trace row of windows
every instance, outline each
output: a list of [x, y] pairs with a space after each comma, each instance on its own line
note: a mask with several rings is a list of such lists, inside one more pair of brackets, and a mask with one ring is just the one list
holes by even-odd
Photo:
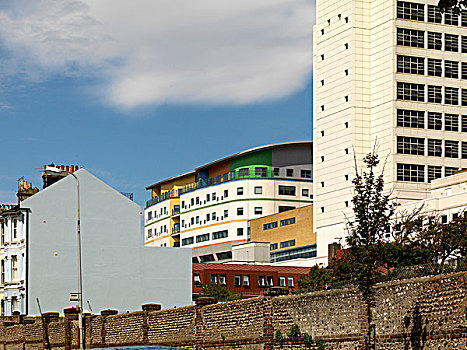
[[[467, 79], [467, 63], [457, 61], [445, 60], [443, 66], [443, 60], [430, 58], [425, 59], [424, 57], [411, 56], [397, 55], [397, 72], [402, 73], [424, 75], [460, 79], [458, 78]], [[426, 67], [424, 66], [426, 61]]]
[[150, 228], [147, 232], [147, 238], [149, 238], [153, 236], [158, 237], [162, 235], [164, 233], [168, 233], [167, 226], [168, 225], [163, 225], [158, 228], [154, 228], [154, 230]]
[[[234, 287], [250, 287], [250, 275], [246, 274], [234, 274]], [[258, 287], [270, 287], [274, 286], [274, 280], [273, 276], [269, 275], [258, 275], [257, 278], [258, 283]], [[210, 273], [210, 283], [213, 284], [227, 285], [227, 281], [226, 274], [220, 273], [221, 274], [214, 273]], [[286, 281], [289, 288], [294, 288], [294, 278], [291, 276], [278, 276], [278, 285], [282, 287], [286, 287]], [[194, 284], [199, 285], [201, 284], [200, 273], [194, 273], [193, 278]]]
[[[397, 126], [415, 128], [425, 128], [435, 130], [455, 131], [456, 132], [467, 132], [467, 115], [462, 115], [446, 113], [420, 111], [416, 110], [397, 109]], [[444, 122], [444, 128], [443, 125], [443, 120]]]
[[[416, 164], [409, 164], [397, 163], [397, 181], [424, 182], [430, 182], [435, 179], [443, 177], [441, 176], [442, 167], [429, 165], [428, 166]], [[444, 176], [450, 176], [456, 173], [460, 169], [453, 167], [444, 167]], [[425, 169], [428, 172], [425, 175]]]
[[[196, 239], [196, 243], [200, 243], [211, 240], [210, 239], [210, 233], [206, 233], [198, 235], [196, 237], [190, 236], [192, 237], [183, 238], [182, 241], [182, 246], [194, 244], [195, 239]], [[228, 236], [228, 230], [222, 230], [220, 231], [212, 232], [212, 240], [222, 239], [223, 238], [227, 238]], [[237, 228], [237, 236], [243, 236], [244, 234], [244, 229], [242, 228]]]
[[404, 28], [397, 28], [397, 45], [420, 48], [449, 51], [450, 52], [458, 52], [467, 53], [467, 36], [461, 36], [454, 34], [434, 32]]
[[[467, 142], [462, 142], [449, 140], [431, 139], [427, 139], [425, 142], [425, 138], [398, 136], [397, 139], [397, 153], [403, 154], [422, 155], [452, 158], [460, 158], [467, 159]], [[459, 144], [461, 144], [461, 149], [459, 149]], [[444, 141], [444, 147], [442, 146]], [[444, 154], [442, 153], [444, 148]]]
[[[295, 224], [295, 217], [290, 218], [281, 220], [280, 221], [280, 227], [288, 225]], [[277, 228], [278, 224], [276, 220], [275, 222], [267, 223], [268, 224], [263, 224], [263, 230], [267, 230], [275, 228]]]
[[467, 14], [463, 12], [459, 15], [455, 13], [452, 9], [446, 9], [443, 15], [438, 7], [433, 5], [428, 5], [426, 16], [425, 13], [425, 4], [416, 3], [403, 1], [397, 1], [397, 18], [418, 21], [425, 21], [430, 23], [434, 23], [458, 26], [459, 24], [467, 28]]
[[402, 82], [397, 82], [397, 99], [412, 101], [436, 103], [442, 104], [467, 106], [467, 89], [461, 89], [454, 87], [421, 84]]

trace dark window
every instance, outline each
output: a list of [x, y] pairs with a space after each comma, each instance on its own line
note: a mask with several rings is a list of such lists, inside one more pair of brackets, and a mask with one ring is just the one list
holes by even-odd
[[189, 244], [193, 244], [194, 242], [194, 237], [190, 237], [182, 239], [182, 246], [189, 245]]
[[397, 44], [399, 45], [406, 46], [423, 48], [424, 46], [424, 31], [408, 29], [404, 28], [397, 28]]
[[445, 140], [445, 157], [452, 158], [458, 158], [459, 156], [459, 142], [457, 141]]
[[243, 275], [243, 287], [249, 287], [250, 285], [250, 276], [248, 275]]
[[422, 128], [424, 128], [424, 112], [422, 111], [410, 110], [406, 110], [398, 109], [397, 112], [397, 125], [401, 127]]
[[241, 228], [237, 228], [237, 236], [243, 236], [243, 230], [245, 229]]
[[445, 77], [448, 78], [454, 78], [458, 79], [459, 77], [459, 62], [446, 60], [445, 63]]
[[459, 50], [459, 36], [457, 35], [449, 34], [445, 34], [445, 51], [458, 52]]
[[272, 287], [274, 285], [273, 280], [273, 276], [266, 276], [266, 282], [269, 287]]
[[279, 176], [279, 168], [274, 168], [273, 171], [273, 175], [275, 176]]
[[264, 287], [266, 286], [266, 282], [265, 277], [264, 275], [258, 275], [258, 286], [260, 287]]
[[254, 214], [257, 215], [261, 215], [263, 212], [263, 208], [261, 207], [254, 207]]
[[427, 74], [430, 76], [436, 76], [441, 77], [442, 75], [442, 60], [438, 59], [436, 59], [428, 58], [427, 69]]
[[224, 285], [228, 284], [226, 282], [226, 275], [224, 274], [219, 274], [219, 283], [220, 285]]
[[442, 115], [441, 113], [433, 112], [428, 112], [428, 129], [439, 130], [443, 129], [442, 128]]
[[283, 226], [292, 225], [290, 224], [295, 224], [295, 217], [291, 218], [280, 220], [280, 224], [281, 228]]
[[236, 287], [240, 287], [241, 285], [241, 275], [236, 274], [234, 277], [234, 286]]
[[467, 62], [462, 62], [461, 65], [461, 78], [463, 79], [467, 79]]
[[263, 230], [267, 230], [271, 229], [276, 228], [278, 224], [276, 220], [275, 222], [267, 223], [268, 224], [263, 224]]
[[210, 194], [206, 194], [206, 202], [209, 202], [210, 200]]
[[240, 169], [239, 170], [239, 176], [248, 176], [249, 174], [249, 169], [247, 168], [242, 168]]
[[442, 101], [442, 87], [440, 86], [428, 85], [428, 102], [437, 103], [441, 103]]
[[441, 157], [442, 155], [442, 140], [434, 139], [428, 139], [428, 156], [434, 156]]
[[284, 195], [295, 196], [296, 194], [296, 187], [294, 186], [289, 186], [279, 185], [279, 195]]
[[424, 75], [424, 58], [420, 57], [407, 56], [397, 55], [397, 72], [403, 73], [416, 74]]
[[437, 6], [433, 5], [428, 5], [428, 22], [435, 23], [441, 23], [442, 21], [442, 16], [441, 12]]
[[238, 187], [237, 190], [237, 195], [243, 195], [244, 191], [243, 192], [243, 187]]
[[459, 131], [459, 115], [455, 114], [445, 114], [445, 130], [448, 131]]
[[397, 18], [412, 20], [419, 21], [424, 21], [424, 4], [415, 3], [402, 1], [398, 1], [397, 4]]
[[282, 287], [286, 287], [286, 280], [285, 276], [279, 276], [279, 286]]
[[254, 194], [261, 194], [263, 193], [262, 188], [262, 186], [255, 186], [254, 189]]
[[200, 274], [198, 273], [194, 273], [193, 276], [194, 283], [198, 285], [199, 284], [201, 284]]
[[399, 99], [406, 100], [419, 101], [424, 102], [424, 85], [422, 84], [407, 83], [403, 82], [398, 82], [397, 85], [397, 98]]
[[210, 283], [213, 284], [217, 284], [217, 274], [210, 274]]
[[428, 32], [428, 49], [442, 50], [442, 35], [441, 33], [433, 32]]
[[459, 22], [459, 15], [455, 13], [454, 12], [452, 9], [446, 9], [445, 12], [445, 19], [444, 23], [447, 25], [453, 25], [457, 26]]
[[279, 206], [279, 213], [295, 209], [295, 207], [291, 206]]
[[445, 104], [458, 105], [459, 103], [459, 90], [458, 88], [450, 87], [445, 87]]
[[462, 89], [461, 92], [461, 102], [462, 106], [467, 106], [467, 89]]
[[403, 154], [424, 155], [424, 139], [422, 138], [406, 137], [402, 136], [398, 136], [397, 139], [397, 152]]
[[242, 207], [238, 208], [237, 209], [237, 215], [243, 215], [243, 211], [244, 212]]
[[289, 177], [293, 177], [294, 175], [294, 169], [286, 169], [286, 176]]
[[399, 181], [422, 182], [424, 182], [424, 167], [423, 165], [411, 164], [406, 164], [398, 163], [397, 166], [397, 180]]
[[209, 240], [209, 233], [205, 233], [207, 234], [204, 234], [196, 236], [196, 241], [197, 243], [204, 242]]
[[226, 190], [228, 189], [224, 190], [224, 196], [223, 194], [224, 198], [226, 198], [228, 197], [228, 190]]
[[274, 250], [278, 249], [278, 244], [276, 243], [272, 243], [274, 244], [270, 244], [270, 250]]
[[302, 169], [301, 172], [301, 177], [304, 178], [311, 178], [312, 176], [312, 171], [310, 170]]
[[434, 180], [442, 177], [441, 172], [441, 166], [428, 166], [428, 182], [430, 182]]
[[463, 53], [467, 53], [467, 36], [462, 36], [461, 39], [461, 52]]
[[228, 236], [228, 231], [226, 230], [222, 230], [224, 231], [220, 231], [214, 232], [212, 233], [212, 237], [213, 241], [215, 239], [227, 238]]
[[294, 239], [292, 240], [291, 240], [283, 242], [280, 243], [280, 247], [281, 249], [283, 248], [292, 247], [290, 246], [295, 246], [295, 239]]
[[266, 177], [267, 177], [267, 168], [265, 167], [256, 167], [255, 170], [255, 176]]
[[445, 176], [451, 176], [455, 174], [459, 169], [454, 167], [445, 167]]
[[461, 14], [461, 25], [465, 27], [467, 27], [467, 13], [464, 11], [462, 11]]
[[467, 159], [467, 142], [462, 142], [462, 159]]
[[467, 132], [467, 115], [462, 115], [461, 118], [461, 131], [463, 132]]

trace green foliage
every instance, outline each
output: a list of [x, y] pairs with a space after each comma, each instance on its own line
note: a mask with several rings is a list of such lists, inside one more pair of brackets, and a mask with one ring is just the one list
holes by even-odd
[[313, 340], [311, 336], [307, 333], [303, 333], [303, 341], [306, 347], [311, 348], [311, 347], [313, 344]]
[[291, 328], [290, 332], [287, 332], [287, 336], [294, 342], [295, 342], [299, 339], [301, 334], [300, 329], [298, 325], [294, 324]]
[[331, 270], [327, 269], [320, 268], [316, 265], [311, 268], [309, 274], [300, 276], [298, 283], [299, 287], [298, 293], [304, 293], [316, 291], [326, 289], [327, 285], [333, 282], [334, 278]]
[[216, 284], [214, 284], [204, 285], [201, 293], [204, 297], [205, 296], [213, 297], [220, 301], [230, 301], [237, 300], [241, 297], [237, 294], [236, 294], [231, 290], [224, 286]]
[[226, 338], [225, 335], [221, 334], [221, 338], [224, 343]]
[[325, 348], [324, 341], [322, 339], [318, 338], [316, 340], [315, 338], [315, 343], [318, 349], [320, 350], [324, 350]]
[[283, 343], [283, 336], [280, 330], [277, 330], [275, 333], [275, 340], [279, 342], [281, 347], [282, 347]]

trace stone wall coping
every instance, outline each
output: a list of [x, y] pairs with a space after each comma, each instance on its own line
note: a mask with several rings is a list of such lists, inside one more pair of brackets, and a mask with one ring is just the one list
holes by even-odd
[[266, 299], [264, 296], [258, 296], [258, 297], [242, 299], [231, 301], [223, 302], [219, 302], [215, 304], [213, 304], [203, 305], [202, 309], [215, 308], [221, 308], [225, 305], [229, 305], [238, 304], [250, 301], [258, 301]]

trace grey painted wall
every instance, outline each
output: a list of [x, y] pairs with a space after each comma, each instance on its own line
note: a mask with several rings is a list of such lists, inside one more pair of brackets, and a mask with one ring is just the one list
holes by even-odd
[[283, 147], [272, 150], [272, 167], [280, 167], [298, 165], [307, 165], [313, 163], [312, 150], [312, 144], [308, 145], [289, 147]]
[[[82, 168], [75, 173], [80, 181], [82, 254], [83, 258], [83, 297], [85, 310], [89, 299], [93, 313], [109, 308], [125, 311], [139, 310], [144, 303], [161, 303], [163, 308], [191, 304], [191, 249], [143, 247], [140, 238], [140, 207]], [[27, 245], [27, 274], [26, 288], [29, 315], [39, 314], [36, 298], [40, 300], [42, 310], [63, 312], [64, 308], [77, 304], [69, 301], [69, 293], [78, 291], [77, 275], [76, 194], [76, 181], [70, 175], [21, 203], [21, 207], [30, 209]]]

